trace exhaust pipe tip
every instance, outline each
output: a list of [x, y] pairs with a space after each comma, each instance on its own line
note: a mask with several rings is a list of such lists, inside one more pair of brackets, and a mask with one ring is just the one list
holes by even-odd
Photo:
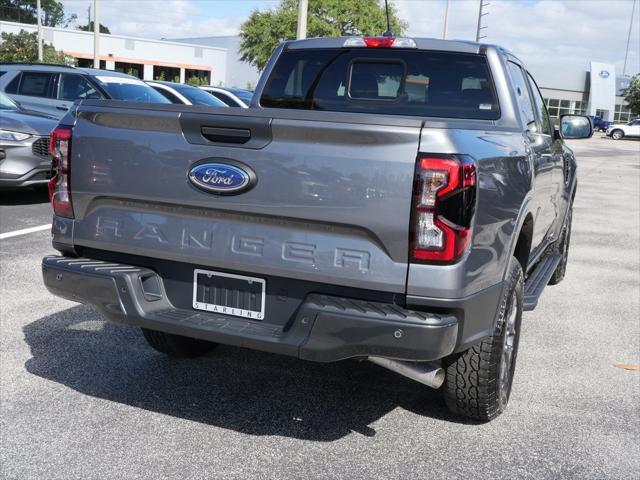
[[441, 387], [443, 384], [445, 380], [446, 374], [444, 369], [440, 367], [439, 367], [437, 368], [436, 368], [433, 374], [433, 388], [437, 389]]
[[446, 374], [440, 364], [432, 362], [414, 362], [394, 360], [381, 357], [369, 357], [368, 360], [373, 363], [408, 378], [435, 389], [440, 388], [444, 382]]

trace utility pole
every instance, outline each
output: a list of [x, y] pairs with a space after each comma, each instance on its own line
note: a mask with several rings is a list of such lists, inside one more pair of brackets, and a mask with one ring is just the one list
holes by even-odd
[[487, 37], [481, 35], [481, 30], [488, 28], [482, 25], [482, 17], [488, 15], [488, 11], [483, 13], [484, 8], [490, 5], [489, 3], [485, 3], [485, 0], [480, 0], [478, 17], [476, 37], [476, 42], [479, 42], [483, 38]]
[[449, 0], [446, 0], [445, 7], [444, 20], [443, 33], [442, 38], [446, 40], [448, 25], [448, 18], [449, 4]]
[[37, 32], [38, 54], [38, 61], [43, 63], [43, 46], [42, 29], [41, 6], [41, 0], [37, 0]]
[[627, 75], [626, 74], [627, 61], [628, 57], [630, 42], [631, 32], [632, 34], [633, 20], [634, 14], [635, 12], [636, 0], [633, 0], [632, 10], [630, 18], [630, 20], [628, 36], [626, 48], [625, 55], [623, 70], [623, 76]]
[[98, 0], [94, 0], [94, 59], [93, 64], [95, 68], [100, 69], [99, 38], [99, 19]]
[[297, 23], [297, 32], [296, 39], [305, 39], [307, 35], [307, 20], [308, 4], [308, 0], [299, 0], [299, 7]]

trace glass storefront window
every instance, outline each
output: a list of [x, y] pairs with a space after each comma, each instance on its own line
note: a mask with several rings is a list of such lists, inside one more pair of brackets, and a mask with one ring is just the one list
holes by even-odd
[[614, 118], [614, 122], [625, 123], [631, 120], [633, 116], [628, 106], [620, 104], [616, 104], [615, 107]]

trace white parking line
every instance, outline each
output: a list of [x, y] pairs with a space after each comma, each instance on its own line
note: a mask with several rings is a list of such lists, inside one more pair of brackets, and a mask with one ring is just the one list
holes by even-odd
[[51, 224], [46, 224], [48, 225], [44, 225], [23, 229], [14, 231], [0, 234], [0, 240], [17, 236], [23, 235], [40, 231], [46, 230], [51, 228]]

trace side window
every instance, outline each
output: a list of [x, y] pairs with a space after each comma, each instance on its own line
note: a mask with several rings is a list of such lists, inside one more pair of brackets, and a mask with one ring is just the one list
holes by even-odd
[[5, 93], [10, 94], [17, 94], [21, 75], [19, 72], [7, 85], [5, 89]]
[[42, 72], [28, 72], [24, 71], [22, 74], [18, 92], [21, 95], [48, 98], [53, 98], [52, 89], [55, 74]]
[[88, 99], [92, 98], [97, 99], [102, 98], [94, 86], [81, 76], [76, 74], [61, 74], [59, 85], [57, 98], [60, 100], [73, 101], [77, 99]]
[[219, 92], [215, 91], [217, 92], [210, 92], [214, 95], [213, 96], [217, 98], [229, 106], [233, 107], [237, 107], [241, 106], [230, 97], [223, 93]]
[[516, 63], [508, 62], [509, 67], [513, 83], [523, 119], [528, 129], [534, 132], [538, 131], [533, 107], [524, 76], [521, 69]]
[[531, 75], [527, 73], [527, 75], [530, 87], [533, 94], [534, 103], [540, 120], [542, 129], [540, 133], [545, 133], [553, 136], [553, 132], [546, 107], [543, 98], [540, 93], [537, 85]]

